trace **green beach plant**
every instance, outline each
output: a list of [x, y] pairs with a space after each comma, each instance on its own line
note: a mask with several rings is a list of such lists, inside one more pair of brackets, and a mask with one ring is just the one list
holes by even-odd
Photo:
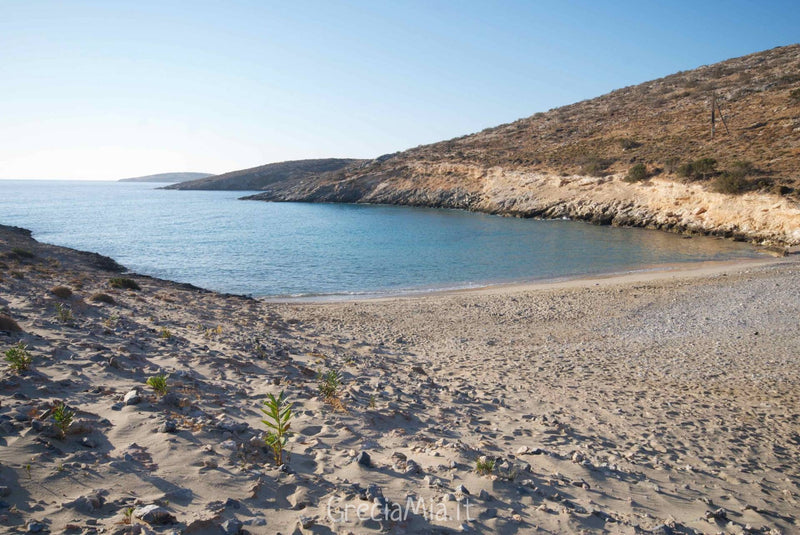
[[157, 374], [159, 375], [152, 376], [147, 379], [146, 384], [151, 387], [158, 396], [163, 396], [168, 392], [167, 379], [166, 374]]
[[321, 396], [324, 401], [332, 406], [336, 411], [347, 412], [347, 409], [340, 396], [340, 391], [342, 383], [342, 375], [340, 371], [335, 369], [330, 369], [324, 373], [320, 372], [318, 376], [319, 381], [318, 388]]
[[14, 346], [8, 349], [4, 353], [4, 360], [9, 363], [9, 368], [18, 373], [29, 369], [32, 363], [32, 357], [27, 350], [27, 345], [20, 341]]
[[56, 303], [55, 305], [56, 317], [59, 322], [64, 323], [70, 323], [73, 319], [73, 315], [70, 307], [61, 303]]
[[327, 400], [338, 398], [339, 390], [341, 386], [342, 378], [341, 373], [337, 370], [331, 369], [324, 373], [320, 372], [319, 377], [318, 375], [319, 383], [318, 388], [321, 396]]
[[102, 321], [103, 325], [109, 328], [115, 328], [118, 324], [120, 320], [119, 314], [113, 313]]
[[290, 429], [292, 414], [292, 404], [288, 402], [284, 391], [281, 391], [277, 397], [270, 393], [265, 401], [263, 402], [264, 406], [261, 410], [266, 416], [262, 421], [269, 429], [266, 434], [265, 441], [266, 445], [272, 449], [276, 466], [283, 465], [283, 453], [290, 434]]
[[486, 458], [487, 457], [480, 457], [476, 462], [476, 472], [481, 475], [487, 475], [491, 474], [494, 470], [495, 466], [495, 460]]
[[223, 328], [220, 324], [215, 328], [205, 328], [204, 334], [204, 338], [209, 339], [220, 336], [223, 332]]
[[56, 426], [61, 433], [62, 438], [66, 436], [66, 433], [73, 420], [74, 415], [74, 411], [69, 410], [65, 404], [62, 402], [54, 407], [52, 416]]
[[159, 336], [161, 339], [168, 340], [172, 338], [172, 334], [170, 330], [168, 328], [164, 327], [163, 327], [160, 332]]

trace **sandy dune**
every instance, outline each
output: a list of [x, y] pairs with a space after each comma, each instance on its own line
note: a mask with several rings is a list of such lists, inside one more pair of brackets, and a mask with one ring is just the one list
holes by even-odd
[[[800, 364], [800, 266], [796, 258], [531, 287], [519, 286], [416, 298], [322, 304], [268, 303], [130, 274], [141, 290], [111, 289], [114, 265], [98, 257], [36, 242], [4, 226], [0, 230], [0, 309], [17, 322], [23, 332], [0, 331], [0, 352], [23, 341], [34, 361], [27, 372], [0, 371], [0, 531], [71, 533], [419, 533], [467, 531], [485, 533], [793, 533], [798, 531], [800, 467]], [[285, 390], [295, 407], [288, 462], [279, 470], [264, 443], [261, 405], [267, 394]], [[343, 374], [339, 400], [333, 404], [320, 398], [318, 372], [334, 369]], [[53, 407], [63, 401], [76, 415], [64, 438], [54, 426]], [[160, 397], [144, 382], [161, 371], [168, 375], [169, 394]], [[74, 293], [63, 299], [50, 291], [60, 284]], [[479, 458], [493, 468], [486, 475], [475, 472]], [[100, 291], [115, 303], [91, 300]], [[56, 318], [56, 304], [73, 316]]]

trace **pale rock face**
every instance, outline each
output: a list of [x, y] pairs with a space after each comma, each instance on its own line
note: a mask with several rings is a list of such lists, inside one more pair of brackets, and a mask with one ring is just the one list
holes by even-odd
[[414, 162], [409, 165], [408, 177], [394, 177], [383, 182], [345, 183], [327, 188], [288, 189], [255, 196], [265, 199], [412, 205], [457, 208], [511, 216], [578, 219], [600, 224], [639, 227], [741, 239], [756, 243], [789, 246], [800, 245], [800, 206], [779, 195], [755, 193], [731, 195], [707, 191], [701, 184], [686, 184], [665, 179], [653, 178], [643, 183], [631, 184], [622, 180], [622, 176], [590, 177], [575, 175], [565, 177], [549, 174], [505, 169], [500, 167], [485, 168], [474, 165], [447, 163]]

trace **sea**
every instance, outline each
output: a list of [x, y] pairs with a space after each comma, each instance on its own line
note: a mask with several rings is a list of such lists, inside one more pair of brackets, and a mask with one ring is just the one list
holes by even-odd
[[216, 291], [280, 299], [339, 299], [397, 295], [487, 286], [494, 284], [561, 279], [658, 269], [679, 263], [728, 260], [761, 256], [754, 246], [708, 237], [684, 237], [659, 231], [591, 225], [585, 222], [512, 218], [454, 210], [374, 205], [283, 203], [238, 200], [251, 192], [162, 190], [163, 184], [126, 182], [43, 180], [4, 180], [0, 182], [0, 224], [29, 228], [38, 241], [109, 255], [133, 272], [195, 285]]

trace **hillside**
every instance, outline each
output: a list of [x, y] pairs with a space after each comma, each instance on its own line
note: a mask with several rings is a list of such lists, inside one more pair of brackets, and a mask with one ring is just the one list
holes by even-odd
[[[261, 200], [382, 203], [449, 207], [528, 217], [572, 217], [601, 223], [640, 226], [685, 232], [695, 232], [780, 244], [800, 244], [800, 213], [797, 202], [800, 189], [800, 45], [790, 45], [675, 74], [459, 138], [407, 150], [325, 176], [272, 184], [267, 192], [248, 198]], [[711, 105], [715, 97], [725, 123], [717, 116], [715, 137], [710, 136]]]
[[164, 189], [195, 190], [262, 190], [278, 182], [293, 183], [298, 180], [319, 176], [329, 172], [338, 171], [350, 165], [362, 163], [362, 160], [328, 158], [330, 159], [314, 159], [280, 162], [203, 178], [169, 186]]
[[174, 173], [163, 173], [138, 177], [127, 178], [118, 180], [121, 182], [159, 182], [163, 183], [168, 182], [179, 182], [200, 179], [214, 175], [209, 173], [191, 172], [176, 172]]

